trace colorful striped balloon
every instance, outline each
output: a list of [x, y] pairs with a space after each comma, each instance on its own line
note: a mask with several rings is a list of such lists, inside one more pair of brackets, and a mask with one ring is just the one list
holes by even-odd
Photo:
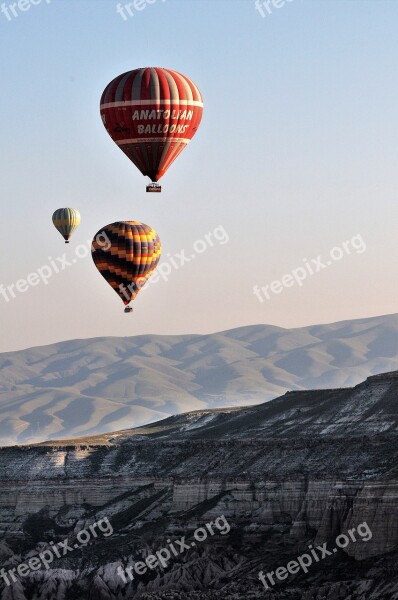
[[203, 101], [201, 93], [193, 81], [178, 72], [162, 68], [148, 68], [135, 69], [120, 75], [107, 85], [101, 97], [100, 111], [104, 125], [112, 139], [145, 176], [149, 177], [154, 182], [158, 181], [194, 136], [201, 121], [203, 110]]
[[156, 268], [161, 256], [161, 245], [160, 240], [154, 229], [143, 223], [136, 221], [121, 221], [104, 226], [94, 237], [92, 244], [92, 255], [95, 265], [103, 277], [119, 296], [126, 306], [134, 299]]
[[72, 234], [80, 224], [81, 218], [80, 214], [78, 210], [73, 208], [60, 208], [55, 211], [52, 216], [52, 220], [55, 227], [61, 234], [65, 238], [65, 243], [69, 243], [69, 240]]

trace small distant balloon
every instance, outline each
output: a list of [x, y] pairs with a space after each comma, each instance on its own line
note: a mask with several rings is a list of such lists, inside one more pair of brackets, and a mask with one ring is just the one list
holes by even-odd
[[73, 208], [59, 208], [53, 213], [52, 220], [55, 227], [61, 234], [66, 242], [64, 243], [69, 243], [69, 239], [73, 233], [80, 224], [81, 218], [80, 214], [78, 210]]
[[100, 273], [120, 298], [126, 306], [125, 312], [131, 312], [133, 308], [127, 306], [137, 295], [158, 265], [161, 254], [161, 242], [155, 230], [148, 225], [137, 221], [120, 221], [105, 226], [94, 236], [92, 244], [92, 257], [95, 265]]

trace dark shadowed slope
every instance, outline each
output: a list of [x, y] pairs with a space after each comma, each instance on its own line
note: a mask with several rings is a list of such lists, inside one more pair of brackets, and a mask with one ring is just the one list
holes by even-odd
[[104, 434], [44, 442], [37, 445], [64, 446], [77, 444], [100, 445], [117, 445], [134, 441], [155, 440], [164, 441], [213, 440], [265, 440], [280, 438], [288, 439], [335, 436], [348, 438], [386, 434], [395, 434], [398, 430], [398, 370], [369, 377], [366, 381], [352, 388], [325, 389], [289, 392], [278, 398], [262, 404], [242, 408], [210, 409], [190, 412], [170, 417], [147, 426]]

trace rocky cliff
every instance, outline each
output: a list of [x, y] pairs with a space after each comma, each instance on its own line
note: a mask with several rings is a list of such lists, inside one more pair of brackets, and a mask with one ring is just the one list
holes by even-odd
[[[1, 582], [0, 600], [67, 600], [143, 598], [241, 599], [262, 597], [314, 600], [398, 599], [398, 433], [398, 371], [374, 376], [353, 388], [291, 392], [265, 404], [242, 408], [196, 411], [169, 418], [146, 427], [97, 436], [0, 449], [0, 534], [0, 566], [6, 571], [67, 537], [72, 548], [80, 532], [107, 517], [114, 531], [109, 537], [100, 536], [54, 561], [50, 568], [33, 571], [9, 586]], [[218, 532], [161, 566], [125, 582], [116, 571], [137, 562], [183, 536], [191, 540], [195, 529], [224, 516], [231, 528], [228, 534]], [[325, 542], [332, 549], [337, 536], [356, 529], [365, 522], [371, 533], [370, 539], [358, 538], [312, 565], [308, 572], [295, 573], [266, 590], [258, 578], [259, 571], [270, 572]]]

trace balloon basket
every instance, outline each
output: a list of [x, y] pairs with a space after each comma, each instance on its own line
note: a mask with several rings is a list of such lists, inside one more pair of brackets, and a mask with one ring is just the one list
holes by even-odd
[[146, 186], [146, 192], [154, 193], [158, 193], [161, 192], [161, 188], [162, 189], [160, 185], [156, 183], [152, 183]]
[[128, 306], [124, 309], [124, 313], [131, 313], [133, 310], [133, 308], [129, 306]]

